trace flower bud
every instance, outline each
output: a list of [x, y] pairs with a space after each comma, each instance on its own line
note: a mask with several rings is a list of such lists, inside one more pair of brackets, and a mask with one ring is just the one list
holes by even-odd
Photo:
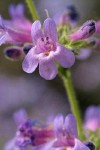
[[86, 39], [90, 37], [94, 34], [96, 30], [95, 23], [94, 21], [88, 21], [82, 25], [79, 29], [80, 30], [78, 30], [74, 33], [69, 36], [72, 41], [76, 41]]
[[33, 46], [32, 44], [28, 45], [27, 45], [23, 47], [23, 50], [26, 55]]
[[5, 49], [4, 53], [6, 58], [12, 60], [17, 61], [23, 58], [24, 56], [24, 54], [21, 48], [19, 47], [7, 47], [9, 48]]
[[91, 142], [85, 142], [85, 145], [91, 150], [95, 150], [95, 145]]

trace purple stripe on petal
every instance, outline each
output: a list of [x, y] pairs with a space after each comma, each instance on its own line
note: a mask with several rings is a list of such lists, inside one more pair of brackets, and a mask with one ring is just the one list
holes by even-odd
[[[53, 59], [52, 54], [51, 55], [51, 57], [49, 53], [49, 55], [50, 56], [43, 55], [45, 56], [42, 55], [39, 60], [39, 72], [41, 76], [47, 80], [51, 80], [55, 78], [58, 72], [57, 68]], [[52, 53], [53, 52], [49, 52], [51, 53]]]
[[56, 25], [53, 19], [49, 18], [47, 18], [44, 22], [44, 30], [45, 36], [50, 38], [55, 42], [59, 41], [58, 40], [58, 36], [57, 32]]
[[31, 33], [32, 39], [35, 46], [37, 44], [37, 40], [42, 37], [42, 34], [41, 25], [40, 21], [36, 21], [32, 24]]
[[75, 57], [73, 52], [67, 49], [61, 45], [59, 45], [58, 44], [57, 49], [55, 53], [55, 58], [61, 66], [65, 68], [69, 68], [73, 65], [75, 61]]
[[33, 52], [35, 52], [35, 47], [31, 49], [26, 56], [22, 64], [22, 67], [24, 71], [28, 73], [33, 73], [31, 72], [35, 71], [36, 67], [37, 69], [38, 64], [38, 60], [37, 55]]
[[71, 114], [69, 114], [65, 119], [65, 127], [66, 131], [72, 135], [72, 137], [77, 138], [78, 136], [77, 126], [75, 117]]

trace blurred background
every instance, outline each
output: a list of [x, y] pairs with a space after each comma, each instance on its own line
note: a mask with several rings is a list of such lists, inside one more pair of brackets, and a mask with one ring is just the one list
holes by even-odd
[[[0, 49], [1, 53], [0, 54], [0, 141], [1, 147], [10, 139], [15, 135], [16, 128], [15, 124], [13, 120], [13, 113], [21, 108], [25, 108], [30, 118], [38, 118], [42, 120], [47, 120], [49, 116], [54, 116], [58, 113], [62, 113], [65, 115], [71, 112], [70, 109], [65, 91], [61, 80], [58, 75], [53, 81], [46, 81], [40, 77], [38, 73], [38, 68], [35, 73], [31, 74], [27, 74], [22, 71], [21, 61], [17, 62], [12, 62], [4, 58], [3, 49], [4, 51], [5, 46], [1, 46]], [[94, 105], [100, 104], [100, 53], [93, 52], [87, 60], [83, 61], [76, 61], [76, 64], [72, 67], [73, 77], [73, 81], [74, 85], [77, 95], [82, 113], [84, 114], [85, 109], [90, 105]], [[81, 24], [87, 20], [91, 19], [98, 20], [100, 19], [100, 0], [63, 0], [34, 0], [37, 9], [40, 16], [42, 22], [46, 17], [44, 9], [48, 10], [51, 17], [53, 17], [57, 12], [65, 10], [67, 5], [71, 4], [75, 5], [80, 15], [80, 19], [79, 24]], [[4, 0], [0, 2], [0, 13], [4, 18], [9, 19], [8, 8], [11, 3], [17, 4], [18, 3], [23, 3], [25, 6], [25, 13], [27, 17], [31, 20], [31, 16], [29, 11], [25, 3], [25, 0]]]

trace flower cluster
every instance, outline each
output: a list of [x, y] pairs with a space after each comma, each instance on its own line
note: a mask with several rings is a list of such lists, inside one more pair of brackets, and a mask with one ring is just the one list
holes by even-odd
[[[0, 15], [0, 45], [4, 44], [8, 44], [13, 45], [6, 48], [4, 51], [5, 56], [10, 60], [16, 61], [23, 60], [22, 65], [22, 69], [27, 73], [33, 73], [38, 67], [40, 76], [47, 80], [51, 80], [55, 78], [59, 72], [60, 76], [61, 75], [65, 85], [68, 89], [68, 96], [72, 107], [72, 111], [75, 115], [69, 114], [64, 118], [62, 114], [58, 114], [55, 118], [51, 123], [43, 123], [37, 120], [29, 120], [26, 113], [23, 109], [14, 114], [14, 119], [17, 125], [17, 129], [16, 136], [9, 142], [5, 145], [4, 150], [25, 150], [28, 146], [34, 150], [95, 150], [95, 146], [93, 143], [99, 142], [94, 140], [91, 142], [88, 140], [91, 139], [91, 132], [97, 133], [100, 128], [100, 107], [91, 107], [87, 109], [84, 123], [83, 127], [84, 133], [84, 139], [80, 139], [79, 134], [81, 128], [82, 130], [82, 123], [78, 122], [81, 117], [77, 111], [74, 110], [78, 108], [75, 96], [70, 77], [70, 71], [66, 68], [71, 68], [75, 62], [75, 57], [82, 60], [89, 57], [91, 53], [91, 49], [99, 51], [100, 47], [100, 39], [95, 36], [100, 33], [100, 21], [96, 21], [92, 20], [86, 21], [82, 26], [78, 27], [78, 22], [79, 14], [74, 6], [68, 6], [65, 12], [57, 14], [58, 15], [52, 18], [48, 17], [44, 20], [43, 27], [39, 20], [34, 20], [33, 23], [27, 19], [24, 15], [24, 7], [21, 3], [16, 6], [12, 4], [9, 8], [9, 12], [11, 19], [9, 20], [3, 19]], [[75, 106], [71, 103], [73, 99]], [[77, 123], [80, 127], [77, 130]]]
[[[11, 5], [9, 9], [9, 13], [11, 17], [11, 20], [6, 20], [2, 18], [0, 18], [0, 35], [1, 33], [0, 42], [1, 44], [6, 43], [15, 45], [16, 46], [6, 48], [5, 52], [5, 56], [11, 60], [20, 60], [24, 59], [23, 64], [22, 62], [22, 67], [25, 72], [30, 73], [34, 72], [39, 65], [39, 73], [43, 78], [47, 80], [51, 80], [55, 78], [58, 72], [57, 68], [59, 63], [63, 68], [69, 68], [74, 64], [76, 51], [78, 48], [78, 51], [82, 52], [83, 57], [80, 58], [84, 58], [89, 56], [86, 55], [90, 55], [90, 51], [87, 53], [84, 49], [84, 43], [88, 45], [91, 45], [91, 41], [89, 39], [96, 31], [99, 25], [97, 23], [97, 28], [94, 21], [88, 21], [81, 26], [76, 32], [72, 33], [71, 33], [74, 27], [75, 26], [71, 25], [77, 23], [78, 18], [78, 14], [74, 6], [68, 6], [66, 12], [66, 13], [58, 15], [58, 17], [54, 17], [54, 21], [52, 18], [47, 18], [44, 22], [43, 27], [42, 29], [41, 24], [39, 20], [33, 22], [33, 25], [24, 15], [24, 8], [22, 4], [20, 4], [16, 6], [15, 5]], [[73, 48], [73, 44], [81, 40], [83, 41], [79, 44], [75, 44], [78, 46], [76, 48], [74, 45], [74, 51]], [[96, 48], [99, 44], [95, 38], [95, 44], [92, 45]], [[66, 28], [71, 24], [69, 32], [67, 34], [67, 30]], [[61, 34], [59, 30], [59, 26], [64, 32], [64, 33]], [[83, 49], [79, 46], [83, 44]], [[64, 27], [64, 25], [66, 30], [65, 32]], [[58, 32], [57, 34], [57, 30], [58, 28]], [[63, 40], [65, 44], [63, 44]], [[86, 52], [85, 54], [83, 53]]]
[[[6, 144], [4, 149], [7, 150], [9, 150], [9, 147], [14, 150], [16, 149], [21, 150], [19, 149], [24, 149], [28, 146], [32, 147], [37, 150], [52, 150], [50, 149], [57, 150], [63, 150], [67, 148], [69, 150], [94, 150], [95, 148], [94, 144], [91, 142], [83, 142], [78, 139], [78, 134], [76, 121], [75, 117], [71, 114], [67, 115], [64, 120], [64, 118], [62, 114], [58, 114], [55, 118], [53, 122], [49, 123], [43, 123], [37, 120], [29, 120], [25, 110], [22, 109], [20, 110], [14, 114], [14, 119], [17, 125], [17, 128], [16, 137], [12, 138], [14, 139], [12, 140]], [[91, 124], [92, 127], [93, 125], [93, 124], [90, 120]], [[100, 112], [100, 109], [99, 110]]]

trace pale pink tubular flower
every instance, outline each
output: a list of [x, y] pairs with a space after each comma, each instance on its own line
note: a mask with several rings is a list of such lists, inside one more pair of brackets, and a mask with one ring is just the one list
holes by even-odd
[[91, 21], [88, 21], [81, 26], [77, 31], [69, 35], [69, 37], [72, 41], [76, 41], [86, 39], [93, 35], [95, 32], [96, 31], [95, 22], [90, 20]]
[[51, 80], [54, 79], [58, 72], [55, 62], [56, 60], [62, 67], [66, 68], [70, 68], [73, 65], [75, 61], [75, 57], [72, 51], [71, 51], [67, 49], [62, 45], [58, 43], [58, 37], [55, 23], [53, 19], [49, 18], [47, 18], [44, 22], [43, 27], [44, 25], [44, 32], [42, 32], [41, 25], [40, 21], [35, 21], [32, 26], [31, 33], [34, 46], [28, 53], [25, 58], [22, 65], [24, 71], [28, 73], [33, 73], [39, 64], [39, 72], [41, 76], [47, 80]]
[[91, 107], [87, 108], [85, 115], [85, 119], [84, 126], [85, 128], [92, 131], [97, 131], [95, 130], [100, 129], [100, 106], [89, 106]]

